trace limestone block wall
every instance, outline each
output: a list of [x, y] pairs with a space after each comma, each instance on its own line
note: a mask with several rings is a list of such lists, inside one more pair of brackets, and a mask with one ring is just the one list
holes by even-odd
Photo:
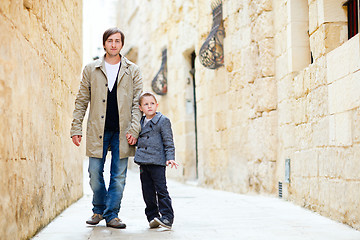
[[[223, 16], [226, 35], [224, 43], [224, 52], [225, 66], [215, 71], [206, 69], [199, 64], [197, 70], [197, 79], [200, 79], [197, 91], [199, 97], [197, 101], [199, 112], [198, 118], [201, 123], [199, 130], [199, 144], [200, 182], [208, 186], [242, 193], [252, 191], [270, 193], [275, 191], [274, 177], [275, 169], [277, 138], [276, 83], [274, 77], [274, 63], [270, 61], [273, 57], [274, 49], [273, 39], [274, 35], [272, 5], [271, 1], [224, 1], [223, 6], [224, 15]], [[206, 23], [206, 26], [197, 28], [201, 35], [200, 44], [204, 41], [211, 26], [211, 12], [208, 5], [208, 1], [199, 1], [199, 12], [206, 13], [197, 21]]]
[[212, 20], [212, 11], [209, 1], [158, 1], [133, 1], [131, 5], [119, 0], [119, 15], [118, 26], [124, 30], [127, 37], [124, 53], [136, 48], [137, 54], [136, 62], [141, 68], [145, 82], [145, 90], [151, 90], [151, 81], [159, 69], [161, 61], [161, 50], [166, 47], [168, 55], [168, 94], [160, 98], [160, 111], [169, 116], [173, 124], [176, 148], [176, 156], [181, 165], [180, 170], [170, 172], [172, 177], [184, 180], [192, 180], [194, 176], [195, 161], [194, 126], [194, 114], [191, 108], [196, 100], [197, 105], [198, 179], [200, 184], [216, 188], [240, 192], [256, 191], [266, 193], [276, 192], [275, 175], [277, 148], [277, 93], [274, 62], [274, 38], [272, 0], [223, 1], [223, 16], [226, 35], [224, 42], [225, 66], [215, 70], [209, 70], [202, 66], [196, 57], [195, 62], [195, 85], [196, 99], [192, 96], [191, 55], [192, 51], [197, 55], [202, 44], [211, 30]]
[[224, 92], [223, 96], [228, 98], [228, 109], [223, 112], [228, 124], [225, 134], [229, 139], [230, 144], [225, 148], [229, 153], [229, 163], [226, 170], [221, 174], [232, 176], [227, 181], [227, 188], [236, 183], [231, 191], [240, 192], [254, 191], [264, 193], [270, 193], [275, 191], [274, 177], [275, 169], [277, 138], [276, 140], [277, 130], [276, 82], [274, 76], [274, 62], [272, 61], [274, 53], [274, 36], [272, 2], [265, 0], [257, 1], [229, 1], [224, 4], [225, 12], [224, 21], [228, 36], [225, 42], [225, 68], [228, 74], [229, 92]]
[[[297, 2], [296, 8], [293, 5], [294, 1], [282, 1], [275, 5], [275, 16], [281, 16], [281, 12], [286, 12], [285, 21], [283, 17], [275, 18], [276, 35], [275, 39], [276, 51], [276, 77], [278, 85], [279, 141], [277, 168], [278, 181], [283, 182], [285, 172], [284, 163], [286, 158], [290, 158], [290, 183], [284, 183], [283, 189], [285, 198], [319, 213], [359, 229], [360, 225], [359, 210], [355, 207], [359, 206], [359, 196], [360, 192], [358, 171], [359, 151], [359, 117], [360, 96], [358, 92], [360, 82], [359, 73], [360, 66], [359, 34], [347, 41], [346, 12], [339, 1], [327, 1], [305, 0]], [[292, 35], [292, 28], [295, 24], [306, 27], [297, 29], [308, 30], [308, 34]], [[293, 50], [298, 46], [302, 46], [302, 53]], [[311, 53], [313, 59], [308, 58]]]
[[[241, 1], [223, 0], [223, 17], [226, 36], [224, 40], [224, 67], [214, 70], [205, 69], [195, 57], [195, 80], [188, 74], [191, 67], [190, 55], [193, 51], [197, 55], [211, 28], [212, 20], [210, 2], [205, 0], [179, 1], [152, 0], [148, 1], [133, 1], [131, 5], [119, 0], [119, 16], [118, 25], [126, 32], [128, 44], [124, 52], [129, 52], [141, 67], [145, 81], [145, 89], [151, 90], [151, 81], [159, 69], [161, 61], [161, 50], [166, 47], [168, 51], [168, 94], [160, 99], [160, 111], [169, 116], [173, 123], [177, 159], [181, 165], [180, 171], [170, 171], [170, 176], [186, 181], [192, 179], [194, 166], [194, 118], [188, 106], [196, 102], [197, 129], [198, 181], [200, 185], [242, 193], [253, 192], [277, 194], [279, 181], [283, 183], [283, 197], [323, 215], [360, 229], [359, 198], [360, 193], [359, 182], [359, 108], [360, 104], [359, 85], [359, 35], [347, 40], [347, 11], [342, 5], [344, 1], [332, 0], [245, 0]], [[290, 159], [290, 183], [285, 183], [285, 159]], [[196, 98], [191, 95], [191, 81], [195, 81]]]
[[122, 53], [127, 55], [136, 63], [140, 66], [143, 77], [145, 91], [152, 91], [151, 82], [160, 68], [162, 57], [162, 50], [167, 48], [167, 61], [168, 93], [163, 96], [158, 96], [159, 108], [158, 110], [167, 116], [171, 119], [173, 128], [176, 148], [176, 159], [181, 165], [179, 169], [173, 171], [169, 170], [171, 176], [180, 179], [184, 178], [193, 180], [196, 176], [194, 122], [194, 111], [191, 111], [193, 103], [192, 90], [192, 81], [190, 72], [191, 68], [191, 54], [195, 49], [195, 41], [197, 34], [195, 30], [196, 8], [194, 1], [174, 1], [158, 0], [156, 1], [134, 1], [130, 4], [125, 1], [119, 1], [118, 26], [124, 31], [125, 37], [125, 43]]
[[0, 239], [27, 239], [82, 195], [82, 157], [85, 151], [74, 148], [68, 134], [71, 122], [74, 98], [77, 91], [80, 77], [82, 61], [81, 33], [82, 25], [82, 1], [69, 0], [63, 1], [1, 0], [0, 5], [0, 151], [0, 190], [1, 194], [0, 201]]

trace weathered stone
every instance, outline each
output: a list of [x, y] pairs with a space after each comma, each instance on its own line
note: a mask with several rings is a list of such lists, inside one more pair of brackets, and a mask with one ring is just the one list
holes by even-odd
[[338, 23], [333, 23], [325, 24], [325, 42], [326, 54], [342, 44], [346, 41], [347, 41], [347, 29], [348, 27], [346, 23], [342, 22]]
[[318, 8], [318, 0], [316, 0], [309, 3], [309, 35], [313, 35], [312, 34], [318, 27], [320, 25], [318, 21], [318, 15], [319, 17]]
[[335, 113], [339, 113], [350, 110], [360, 105], [360, 96], [358, 90], [360, 86], [360, 71], [358, 71], [353, 74], [338, 80], [329, 85], [328, 89], [329, 95], [329, 111], [331, 114]]
[[275, 64], [273, 60], [274, 58], [274, 43], [273, 38], [267, 38], [262, 41], [259, 42], [259, 51], [260, 63], [261, 73], [263, 77], [269, 77], [274, 76], [275, 72]]
[[358, 144], [360, 141], [360, 108], [356, 108], [358, 109], [354, 110], [352, 121], [352, 125], [354, 129], [353, 136], [352, 137], [353, 142]]
[[[162, 111], [174, 121], [174, 134], [176, 143], [191, 148], [192, 140], [181, 135], [191, 135], [192, 127], [182, 127], [191, 125], [188, 115], [184, 116], [184, 103], [189, 97], [181, 93], [190, 91], [178, 83], [187, 79], [186, 73], [190, 70], [189, 54], [193, 51], [197, 54], [195, 65], [199, 175], [199, 184], [230, 191], [247, 192], [276, 193], [278, 180], [284, 181], [284, 158], [291, 158], [291, 181], [286, 186], [286, 199], [324, 215], [358, 228], [360, 224], [360, 218], [351, 212], [359, 202], [354, 196], [359, 196], [360, 192], [353, 183], [359, 180], [355, 174], [358, 169], [349, 167], [357, 163], [355, 152], [359, 146], [358, 112], [360, 105], [358, 86], [360, 63], [359, 34], [347, 41], [344, 8], [339, 7], [340, 2], [335, 0], [275, 1], [264, 0], [228, 1], [223, 2], [223, 17], [225, 29], [224, 52], [224, 67], [214, 70], [203, 68], [198, 57], [199, 50], [209, 33], [212, 23], [211, 9], [207, 0], [187, 1], [187, 12], [183, 4], [160, 2], [168, 12], [159, 17], [138, 7], [141, 14], [133, 14], [137, 7], [125, 7], [120, 9], [121, 21], [118, 25], [125, 29], [133, 29], [127, 36], [138, 50], [138, 62], [145, 76], [150, 76], [144, 83], [150, 87], [150, 80], [160, 63], [160, 49], [168, 46], [168, 77], [169, 91], [168, 96], [160, 99], [160, 105], [168, 105]], [[184, 167], [185, 176], [194, 169], [193, 159], [194, 148], [187, 152], [184, 146], [178, 146], [177, 151], [178, 160]], [[347, 205], [344, 198], [336, 198], [336, 190], [344, 194], [352, 191]], [[145, 2], [147, 10], [154, 3]], [[148, 26], [139, 29], [138, 22]], [[196, 24], [180, 23], [188, 21]]]
[[325, 24], [323, 24], [319, 26], [317, 30], [310, 35], [310, 47], [313, 59], [317, 59], [321, 57], [326, 53], [325, 40], [326, 36], [325, 29], [326, 28]]
[[327, 75], [328, 83], [331, 83], [336, 80], [344, 77], [356, 71], [360, 68], [360, 60], [359, 39], [359, 35], [356, 35], [348, 41], [339, 47], [330, 52], [326, 57]]
[[319, 15], [318, 19], [320, 24], [327, 22], [346, 22], [347, 20], [347, 15], [345, 10], [344, 12], [344, 8], [343, 6], [344, 2], [339, 1], [335, 0], [328, 0], [326, 1], [322, 1], [323, 4], [318, 4], [319, 10]]
[[323, 118], [318, 121], [319, 122], [314, 122], [313, 125], [313, 142], [315, 147], [325, 147], [329, 145], [329, 118]]
[[329, 114], [328, 99], [327, 99], [322, 96], [327, 96], [328, 94], [328, 88], [327, 86], [323, 86], [315, 89], [308, 94], [307, 101], [307, 113], [309, 120], [309, 121], [313, 122], [316, 119], [322, 118], [328, 115]]
[[271, 11], [265, 11], [260, 14], [260, 15], [255, 17], [252, 23], [252, 38], [253, 40], [258, 42], [266, 38], [270, 38], [274, 36], [273, 21], [273, 12]]
[[278, 102], [278, 108], [279, 114], [278, 118], [279, 120], [279, 124], [286, 124], [293, 123], [294, 121], [294, 111], [295, 106], [294, 101], [296, 100], [284, 100], [286, 101]]
[[[73, 145], [69, 136], [69, 131], [73, 108], [75, 93], [78, 88], [81, 69], [81, 46], [77, 44], [81, 41], [81, 1], [67, 1], [67, 9], [62, 8], [62, 3], [42, 1], [25, 1], [21, 4], [5, 0], [1, 2], [0, 29], [2, 33], [0, 37], [0, 119], [2, 123], [0, 127], [0, 165], [3, 172], [0, 176], [2, 197], [0, 201], [0, 213], [3, 217], [0, 223], [3, 226], [0, 231], [1, 238], [8, 239], [27, 239], [82, 195], [82, 164], [84, 148], [80, 151]], [[67, 25], [72, 26], [76, 23], [77, 28], [70, 28], [72, 31], [60, 31], [61, 27]], [[71, 46], [77, 46], [76, 50]]]

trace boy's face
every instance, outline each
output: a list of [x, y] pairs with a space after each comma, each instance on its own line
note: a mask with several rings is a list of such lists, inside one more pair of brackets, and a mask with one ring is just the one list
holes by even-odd
[[158, 104], [153, 96], [146, 96], [144, 97], [143, 97], [140, 105], [139, 106], [140, 110], [145, 114], [147, 118], [151, 118], [154, 116], [155, 116], [158, 105]]

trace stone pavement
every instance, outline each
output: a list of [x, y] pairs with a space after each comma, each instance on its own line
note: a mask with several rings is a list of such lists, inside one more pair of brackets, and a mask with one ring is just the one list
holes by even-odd
[[144, 213], [144, 205], [141, 194], [139, 177], [137, 172], [129, 170], [120, 214], [120, 218], [127, 224], [127, 229], [117, 229], [107, 228], [104, 220], [96, 226], [90, 226], [85, 224], [86, 219], [92, 215], [91, 208], [91, 191], [88, 184], [88, 176], [86, 172], [87, 162], [84, 162], [84, 197], [67, 209], [32, 239], [35, 240], [97, 240], [120, 239], [124, 240], [151, 239], [159, 240], [164, 239], [173, 240], [177, 239], [192, 240], [214, 239], [231, 240], [334, 240], [360, 240], [360, 232], [340, 223], [331, 220], [286, 201], [273, 197], [253, 195], [244, 195], [196, 187], [192, 185], [188, 185], [169, 180], [168, 185], [169, 191], [173, 201], [173, 206], [175, 213], [175, 219], [172, 231], [163, 228], [149, 229]]

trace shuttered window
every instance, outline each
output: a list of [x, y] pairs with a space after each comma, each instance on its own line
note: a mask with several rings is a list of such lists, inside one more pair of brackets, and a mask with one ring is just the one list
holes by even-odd
[[346, 7], [347, 7], [348, 23], [348, 39], [352, 38], [354, 36], [358, 33], [358, 17], [359, 11], [358, 0], [349, 0], [344, 3], [345, 8]]

